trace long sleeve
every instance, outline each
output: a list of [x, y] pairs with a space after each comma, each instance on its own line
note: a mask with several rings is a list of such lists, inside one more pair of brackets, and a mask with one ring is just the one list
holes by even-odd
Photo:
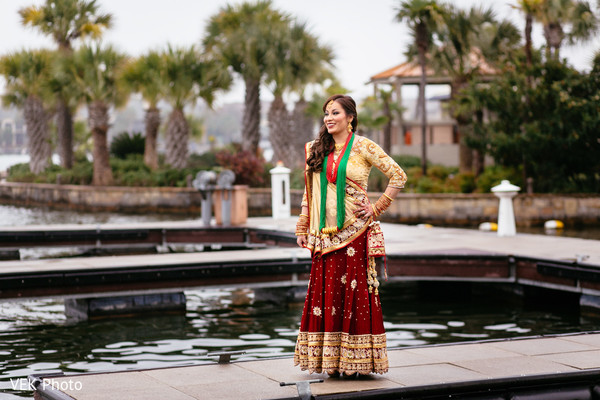
[[[388, 186], [400, 189], [404, 187], [407, 177], [403, 169], [390, 156], [385, 153], [381, 147], [371, 140], [363, 137], [361, 137], [356, 149], [357, 154], [361, 157], [354, 162], [357, 171], [353, 175], [357, 182], [361, 183], [365, 188], [368, 178], [370, 167], [373, 166], [386, 175], [389, 180]], [[364, 160], [361, 163], [360, 159]]]

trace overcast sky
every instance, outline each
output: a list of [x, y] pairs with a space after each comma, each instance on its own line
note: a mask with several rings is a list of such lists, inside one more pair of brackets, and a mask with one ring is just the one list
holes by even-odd
[[[308, 24], [310, 31], [334, 49], [337, 75], [344, 86], [358, 99], [372, 93], [372, 87], [365, 84], [372, 75], [405, 61], [403, 54], [410, 38], [404, 25], [394, 21], [395, 8], [401, 0], [346, 0], [341, 2], [334, 0], [273, 0], [274, 7], [289, 13]], [[167, 43], [184, 46], [199, 43], [203, 35], [207, 20], [226, 4], [240, 2], [221, 0], [98, 0], [101, 11], [113, 13], [115, 26], [106, 33], [104, 41], [133, 56], [139, 55], [150, 49], [163, 49]], [[44, 4], [44, 0], [0, 0], [0, 54], [25, 48], [54, 47], [51, 41], [29, 28], [22, 27], [17, 12], [21, 7]], [[593, 52], [600, 49], [600, 37], [585, 46], [565, 48], [560, 54], [578, 69], [589, 69]], [[474, 0], [451, 0], [455, 4], [466, 9], [472, 5], [492, 5], [498, 15], [511, 19], [522, 29], [523, 17], [509, 6], [517, 0], [496, 1]], [[228, 95], [221, 95], [220, 101], [243, 101], [243, 85], [239, 81]], [[541, 27], [534, 26], [534, 38], [536, 46], [542, 43]], [[265, 88], [262, 93], [265, 100], [272, 98]]]

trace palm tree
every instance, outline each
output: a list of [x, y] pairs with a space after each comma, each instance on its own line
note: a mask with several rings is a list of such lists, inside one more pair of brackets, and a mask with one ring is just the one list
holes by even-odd
[[[44, 5], [27, 7], [19, 9], [22, 25], [38, 29], [43, 34], [51, 37], [57, 43], [59, 51], [66, 55], [72, 53], [72, 43], [76, 40], [88, 37], [95, 39], [99, 38], [105, 29], [110, 28], [112, 21], [112, 15], [99, 13], [96, 0], [46, 0]], [[57, 94], [57, 106], [56, 121], [58, 133], [58, 143], [61, 165], [69, 170], [73, 164], [73, 124], [72, 115], [75, 108], [68, 90], [59, 90], [66, 85], [58, 85]]]
[[133, 91], [141, 93], [142, 97], [148, 104], [144, 117], [145, 125], [145, 139], [144, 162], [148, 167], [154, 170], [158, 168], [157, 140], [158, 132], [161, 121], [160, 111], [158, 107], [158, 103], [161, 99], [163, 95], [163, 85], [165, 80], [163, 74], [163, 60], [160, 54], [155, 51], [151, 51], [131, 62], [126, 68], [121, 76], [123, 83]]
[[544, 36], [546, 40], [546, 59], [560, 60], [560, 48], [565, 38], [570, 43], [583, 42], [593, 38], [599, 29], [599, 19], [594, 13], [588, 1], [576, 0], [543, 0], [542, 4], [535, 16], [543, 26]]
[[84, 45], [75, 52], [71, 60], [67, 60], [63, 68], [73, 76], [77, 89], [77, 97], [86, 102], [88, 111], [88, 124], [92, 133], [93, 145], [93, 185], [106, 186], [113, 184], [113, 177], [109, 159], [109, 153], [107, 135], [109, 127], [109, 108], [121, 106], [126, 102], [128, 94], [119, 83], [119, 75], [126, 63], [126, 56], [118, 52], [110, 46], [102, 48], [99, 43], [89, 45]]
[[320, 81], [328, 77], [332, 58], [332, 52], [328, 47], [319, 45], [317, 38], [309, 33], [305, 24], [295, 22], [292, 26], [278, 32], [280, 39], [269, 54], [267, 64], [268, 65], [266, 82], [273, 86], [274, 99], [271, 104], [268, 115], [269, 129], [269, 137], [273, 147], [275, 160], [280, 160], [286, 165], [294, 167], [298, 165], [303, 158], [296, 139], [304, 140], [311, 132], [300, 132], [294, 124], [283, 100], [284, 93], [294, 91], [302, 93], [307, 84]]
[[419, 87], [418, 103], [419, 111], [421, 118], [421, 138], [422, 142], [421, 159], [423, 175], [426, 175], [427, 165], [427, 144], [426, 140], [427, 120], [425, 93], [426, 82], [427, 56], [430, 46], [433, 40], [433, 35], [441, 21], [442, 17], [442, 10], [435, 0], [408, 0], [401, 3], [395, 18], [400, 22], [405, 21], [408, 23], [418, 54], [418, 59], [421, 71]]
[[[480, 74], [480, 70], [485, 63], [492, 63], [496, 60], [506, 57], [505, 51], [498, 51], [499, 47], [506, 50], [514, 49], [520, 40], [518, 29], [508, 21], [497, 21], [491, 9], [472, 8], [467, 12], [447, 4], [443, 13], [444, 23], [439, 26], [437, 34], [442, 45], [432, 49], [432, 63], [436, 69], [449, 75], [451, 79], [451, 100], [457, 99], [458, 94], [463, 90], [474, 77]], [[461, 134], [460, 141], [460, 163], [459, 168], [461, 172], [472, 172], [473, 154]], [[457, 122], [459, 134], [464, 130], [470, 119], [456, 110], [453, 113]]]
[[173, 109], [168, 118], [166, 136], [166, 163], [176, 168], [181, 168], [185, 167], [188, 157], [189, 125], [184, 113], [184, 107], [195, 102], [198, 97], [203, 98], [210, 107], [213, 103], [215, 94], [217, 90], [230, 88], [231, 77], [227, 69], [216, 61], [202, 58], [194, 46], [187, 48], [174, 48], [170, 46], [162, 55], [164, 78], [163, 86], [165, 99], [171, 104]]
[[512, 7], [524, 13], [525, 15], [525, 27], [524, 32], [525, 40], [525, 44], [524, 48], [525, 52], [527, 65], [529, 68], [533, 65], [532, 48], [532, 31], [534, 16], [538, 14], [541, 6], [545, 0], [517, 0], [517, 6]]
[[289, 17], [273, 9], [271, 1], [267, 0], [254, 3], [244, 3], [237, 5], [227, 5], [210, 18], [207, 28], [204, 43], [206, 50], [213, 58], [221, 61], [224, 65], [228, 65], [243, 78], [245, 85], [245, 105], [242, 123], [242, 149], [257, 153], [260, 136], [259, 126], [261, 113], [260, 94], [260, 86], [267, 70], [267, 56], [279, 39], [278, 34], [289, 22]]
[[0, 73], [6, 78], [6, 89], [3, 99], [4, 105], [15, 105], [22, 108], [28, 135], [28, 149], [30, 157], [29, 168], [35, 175], [44, 171], [49, 164], [51, 152], [48, 124], [51, 114], [45, 102], [50, 98], [50, 92], [47, 83], [50, 77], [54, 54], [48, 50], [28, 51], [22, 51], [7, 55], [0, 59]]

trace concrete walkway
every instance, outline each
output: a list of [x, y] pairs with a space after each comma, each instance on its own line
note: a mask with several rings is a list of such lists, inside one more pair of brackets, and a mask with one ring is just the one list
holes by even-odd
[[124, 400], [143, 399], [147, 400], [238, 399], [279, 399], [299, 396], [295, 386], [280, 387], [279, 383], [321, 379], [325, 382], [311, 384], [312, 395], [321, 395], [441, 384], [455, 382], [484, 381], [496, 378], [515, 378], [545, 374], [554, 374], [557, 378], [567, 373], [600, 368], [600, 333], [590, 333], [521, 339], [418, 347], [393, 350], [389, 352], [390, 368], [388, 374], [355, 378], [328, 378], [326, 374], [308, 374], [295, 367], [291, 358], [282, 358], [258, 361], [241, 361], [223, 365], [218, 364], [99, 374], [72, 375], [44, 380], [38, 388], [48, 388], [53, 384], [66, 394], [77, 400]]

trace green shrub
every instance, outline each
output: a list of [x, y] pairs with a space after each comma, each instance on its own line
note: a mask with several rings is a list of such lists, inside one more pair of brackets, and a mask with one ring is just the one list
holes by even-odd
[[217, 166], [216, 152], [211, 151], [201, 154], [191, 154], [188, 160], [188, 166], [193, 169], [197, 169], [202, 170], [211, 169]]
[[145, 139], [140, 132], [131, 134], [127, 132], [121, 132], [112, 139], [110, 146], [110, 154], [118, 158], [123, 159], [127, 158], [130, 155], [139, 154], [144, 155]]
[[416, 183], [415, 188], [416, 193], [440, 193], [444, 191], [442, 183], [431, 178], [427, 176], [420, 178]]
[[432, 178], [442, 180], [446, 180], [450, 174], [456, 172], [456, 168], [451, 168], [440, 165], [432, 165], [427, 168], [427, 175]]
[[7, 180], [14, 182], [34, 182], [36, 177], [37, 176], [30, 171], [29, 163], [20, 163], [12, 166], [7, 169]]
[[476, 184], [478, 192], [485, 193], [489, 193], [493, 187], [501, 183], [502, 180], [508, 180], [512, 183], [523, 188], [523, 184], [521, 174], [520, 172], [513, 168], [502, 167], [498, 165], [493, 165], [485, 168], [484, 172], [478, 177]]
[[476, 181], [474, 173], [460, 173], [455, 176], [458, 182], [459, 189], [461, 193], [472, 193], [476, 188]]
[[417, 156], [407, 155], [393, 155], [392, 157], [404, 170], [408, 169], [412, 167], [420, 167], [421, 165], [421, 158]]

